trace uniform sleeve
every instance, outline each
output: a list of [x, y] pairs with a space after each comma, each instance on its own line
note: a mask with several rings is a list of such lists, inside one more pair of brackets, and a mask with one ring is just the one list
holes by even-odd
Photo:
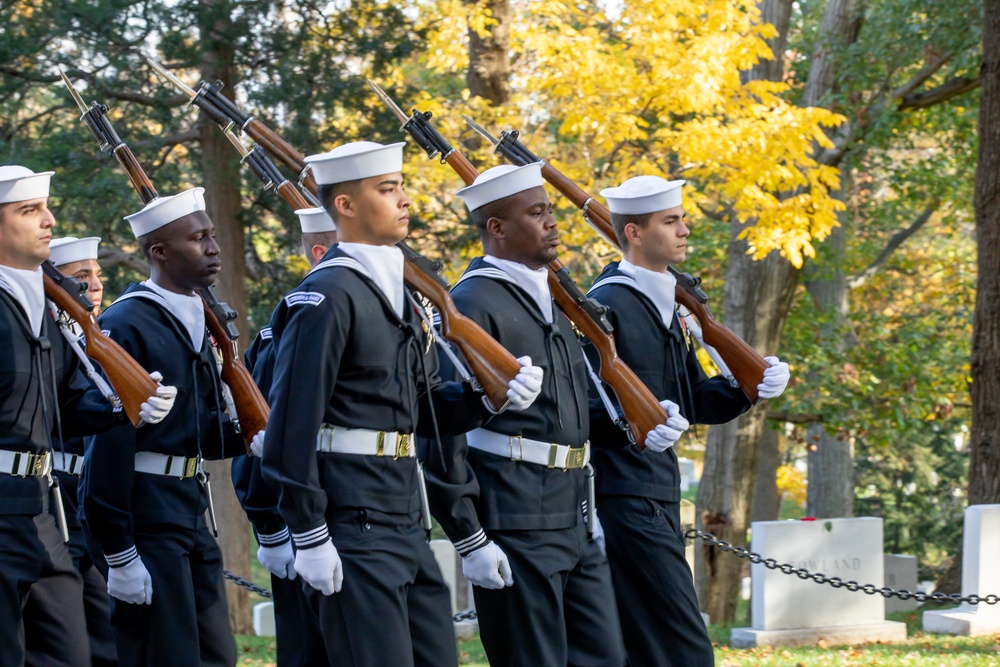
[[695, 408], [694, 423], [707, 424], [722, 424], [732, 420], [749, 410], [751, 404], [740, 388], [731, 386], [728, 380], [720, 375], [708, 379], [697, 357], [694, 345], [687, 352], [685, 363], [687, 373], [691, 383], [692, 396]]
[[[486, 408], [482, 400], [482, 394], [477, 392], [467, 383], [459, 381], [441, 381], [438, 345], [429, 342], [426, 338], [421, 346], [424, 351], [422, 362], [422, 376], [418, 381], [420, 388], [419, 412], [416, 431], [418, 435], [433, 438], [437, 435], [459, 435], [480, 426], [491, 414]], [[449, 363], [446, 368], [446, 376], [451, 375]]]
[[56, 344], [62, 345], [65, 371], [58, 389], [58, 398], [64, 438], [87, 436], [105, 431], [113, 427], [128, 424], [128, 417], [122, 410], [115, 411], [113, 406], [88, 378], [82, 363], [68, 342], [61, 334], [57, 334]]
[[266, 434], [262, 464], [264, 479], [278, 490], [278, 508], [300, 548], [310, 548], [325, 543], [329, 537], [325, 520], [327, 497], [319, 482], [315, 448], [316, 436], [322, 423], [327, 403], [335, 388], [340, 361], [346, 347], [352, 320], [347, 297], [342, 292], [334, 291], [328, 294], [315, 294], [287, 305], [288, 297], [276, 317], [285, 325], [275, 328], [276, 341], [274, 372], [269, 398], [271, 411]]

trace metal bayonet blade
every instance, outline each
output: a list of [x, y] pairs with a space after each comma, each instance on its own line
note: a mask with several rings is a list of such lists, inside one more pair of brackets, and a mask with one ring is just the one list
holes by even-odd
[[62, 79], [82, 113], [86, 114], [89, 109], [78, 92], [63, 71], [60, 68], [59, 73]]
[[376, 84], [369, 78], [367, 82], [369, 86], [373, 91], [389, 108], [398, 119], [404, 124], [408, 122], [409, 118], [393, 100]]
[[232, 131], [227, 129], [228, 130], [224, 130], [224, 134], [239, 152], [242, 157], [246, 157], [249, 153], [249, 151], [240, 140]]
[[490, 142], [494, 146], [498, 144], [499, 140], [495, 137], [487, 130], [472, 119], [468, 115], [462, 114], [462, 118], [465, 120], [469, 127], [478, 133]]
[[191, 99], [193, 99], [197, 96], [197, 92], [188, 86], [175, 75], [162, 66], [161, 64], [151, 58], [147, 58], [146, 61], [157, 73], [174, 85]]

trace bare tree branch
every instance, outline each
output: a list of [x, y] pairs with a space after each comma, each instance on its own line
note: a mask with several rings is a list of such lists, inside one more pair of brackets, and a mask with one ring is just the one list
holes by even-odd
[[906, 95], [900, 98], [898, 109], [905, 110], [927, 108], [944, 102], [957, 96], [976, 89], [982, 84], [979, 78], [961, 77], [955, 77], [936, 87], [928, 90]]
[[954, 57], [955, 51], [947, 51], [934, 61], [927, 64], [922, 68], [908, 81], [895, 89], [890, 93], [890, 97], [894, 99], [900, 99], [911, 93], [928, 80], [943, 66]]
[[847, 278], [848, 288], [855, 289], [862, 286], [885, 264], [896, 249], [907, 239], [926, 224], [940, 205], [940, 201], [932, 201], [925, 209], [910, 225], [897, 231], [889, 240], [885, 247], [871, 264], [856, 275]]
[[158, 148], [175, 146], [181, 144], [199, 140], [200, 136], [200, 128], [197, 123], [186, 130], [164, 137], [155, 137], [134, 142], [132, 145], [138, 148], [154, 147]]
[[131, 269], [145, 276], [149, 275], [149, 263], [144, 259], [115, 246], [102, 243], [100, 249], [98, 258], [103, 268], [108, 268], [121, 265]]
[[799, 424], [817, 423], [821, 423], [825, 421], [823, 414], [801, 414], [792, 412], [767, 410], [767, 419], [775, 421]]

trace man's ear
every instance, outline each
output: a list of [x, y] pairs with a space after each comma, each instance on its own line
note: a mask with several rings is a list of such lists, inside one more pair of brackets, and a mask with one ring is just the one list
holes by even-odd
[[329, 249], [329, 246], [318, 244], [316, 244], [311, 247], [311, 253], [314, 260], [317, 264], [324, 256]]
[[333, 206], [337, 213], [337, 218], [344, 217], [354, 217], [356, 214], [356, 209], [352, 197], [348, 194], [342, 193], [337, 195], [333, 202]]
[[629, 246], [640, 245], [642, 244], [640, 227], [634, 223], [630, 223], [626, 224], [623, 231]]
[[492, 239], [501, 240], [505, 239], [505, 229], [504, 222], [502, 219], [495, 217], [490, 217], [486, 224], [486, 230], [488, 234]]
[[160, 261], [166, 261], [167, 257], [165, 248], [162, 242], [153, 243], [149, 248], [149, 252], [150, 258], [159, 260]]

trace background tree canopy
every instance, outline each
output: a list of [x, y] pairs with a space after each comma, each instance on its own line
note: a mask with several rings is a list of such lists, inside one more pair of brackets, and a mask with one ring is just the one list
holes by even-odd
[[[889, 545], [936, 567], [955, 551], [965, 492], [970, 415], [967, 389], [976, 273], [972, 188], [977, 129], [981, 20], [978, 2], [730, 0], [561, 1], [557, 0], [365, 0], [312, 3], [301, 0], [86, 0], [0, 0], [0, 160], [54, 171], [52, 203], [60, 235], [101, 235], [109, 300], [145, 270], [123, 216], [141, 205], [112, 158], [99, 152], [56, 72], [62, 68], [90, 100], [110, 104], [110, 117], [162, 194], [204, 184], [224, 252], [223, 296], [246, 316], [240, 325], [247, 338], [265, 324], [277, 299], [303, 275], [297, 220], [282, 202], [245, 171], [219, 131], [145, 65], [152, 55], [190, 84], [222, 78], [226, 93], [307, 155], [353, 140], [398, 141], [398, 122], [369, 91], [364, 80], [372, 76], [404, 107], [432, 111], [437, 129], [483, 170], [499, 162], [461, 120], [465, 112], [493, 131], [518, 128], [527, 146], [593, 193], [642, 172], [685, 179], [689, 215], [696, 224], [686, 269], [703, 277], [717, 316], [762, 351], [790, 361], [794, 380], [786, 394], [727, 429], [701, 429], [688, 445], [695, 457], [708, 445], [700, 509], [726, 519], [726, 538], [743, 543], [750, 516], [777, 518], [778, 465], [809, 461], [809, 512], [882, 515]], [[443, 260], [453, 279], [479, 244], [459, 199], [457, 175], [410, 145], [404, 171], [413, 200], [412, 238], [425, 254]], [[565, 257], [583, 286], [615, 255], [566, 200], [554, 197], [562, 222]], [[700, 572], [702, 600], [715, 620], [732, 619], [736, 574]], [[782, 428], [770, 451], [763, 438], [767, 424]]]

